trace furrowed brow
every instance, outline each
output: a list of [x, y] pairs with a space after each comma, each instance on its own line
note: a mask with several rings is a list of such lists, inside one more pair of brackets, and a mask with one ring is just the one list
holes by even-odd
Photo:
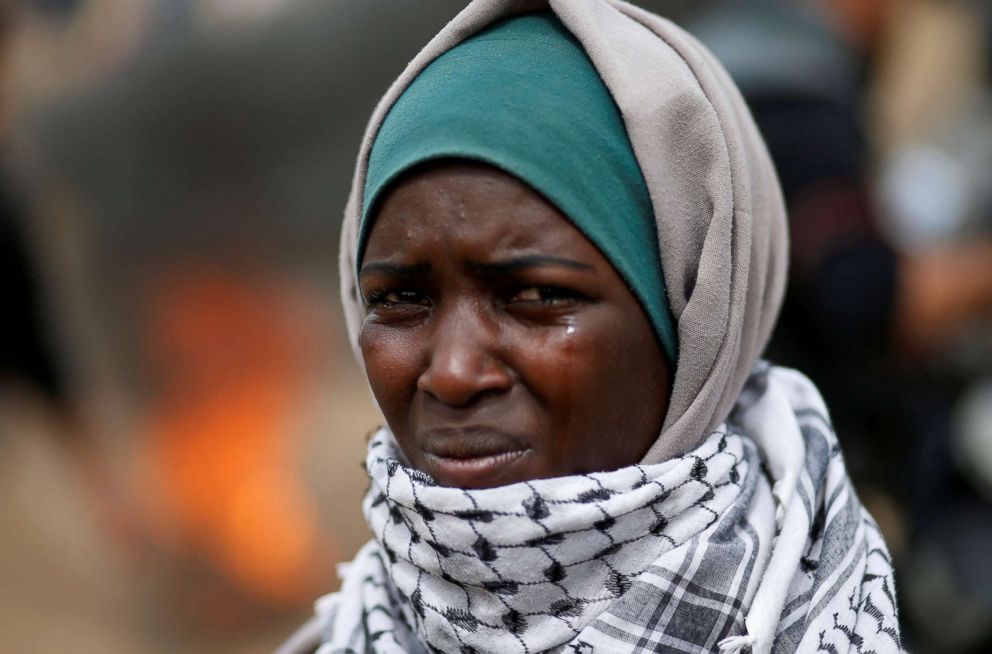
[[471, 262], [467, 266], [478, 274], [486, 275], [499, 274], [508, 274], [536, 268], [553, 267], [561, 267], [579, 270], [594, 270], [592, 265], [565, 258], [543, 255], [529, 255], [502, 261], [485, 263]]
[[375, 274], [397, 276], [413, 276], [425, 274], [431, 270], [430, 263], [421, 263], [406, 265], [383, 262], [372, 262], [363, 264], [359, 272], [359, 278], [366, 275]]

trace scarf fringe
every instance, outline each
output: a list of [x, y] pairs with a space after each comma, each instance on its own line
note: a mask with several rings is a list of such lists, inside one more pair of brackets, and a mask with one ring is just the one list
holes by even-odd
[[719, 651], [723, 654], [742, 654], [752, 648], [756, 641], [754, 636], [746, 635], [735, 636], [725, 638], [718, 642]]

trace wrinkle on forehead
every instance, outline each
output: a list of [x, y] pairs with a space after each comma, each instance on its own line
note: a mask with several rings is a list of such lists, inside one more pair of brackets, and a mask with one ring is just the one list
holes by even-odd
[[597, 249], [560, 211], [525, 183], [503, 171], [480, 164], [452, 163], [432, 166], [400, 180], [384, 199], [370, 234], [366, 256], [395, 258], [403, 252], [382, 252], [383, 239], [394, 244], [396, 249], [406, 252], [428, 244], [442, 244], [446, 250], [478, 251], [471, 258], [484, 262], [496, 254], [501, 257], [556, 252], [566, 248], [589, 254]]

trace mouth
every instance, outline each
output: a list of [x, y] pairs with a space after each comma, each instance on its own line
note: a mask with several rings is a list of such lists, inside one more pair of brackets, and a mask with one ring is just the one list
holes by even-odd
[[429, 472], [441, 485], [463, 488], [485, 488], [505, 484], [509, 469], [521, 459], [531, 452], [531, 447], [517, 438], [497, 431], [479, 428], [433, 430], [423, 441], [422, 450]]

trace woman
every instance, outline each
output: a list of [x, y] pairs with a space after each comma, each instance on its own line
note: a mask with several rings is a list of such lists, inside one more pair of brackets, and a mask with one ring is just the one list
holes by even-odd
[[372, 118], [362, 149], [342, 237], [343, 296], [349, 331], [387, 425], [371, 438], [366, 465], [372, 483], [364, 507], [374, 537], [344, 572], [342, 591], [318, 601], [317, 616], [283, 651], [356, 652], [900, 651], [891, 564], [880, 534], [851, 489], [821, 398], [805, 376], [758, 361], [781, 303], [787, 247], [781, 195], [767, 153], [734, 86], [713, 58], [692, 38], [663, 19], [616, 0], [476, 0], [431, 41], [388, 92]]

